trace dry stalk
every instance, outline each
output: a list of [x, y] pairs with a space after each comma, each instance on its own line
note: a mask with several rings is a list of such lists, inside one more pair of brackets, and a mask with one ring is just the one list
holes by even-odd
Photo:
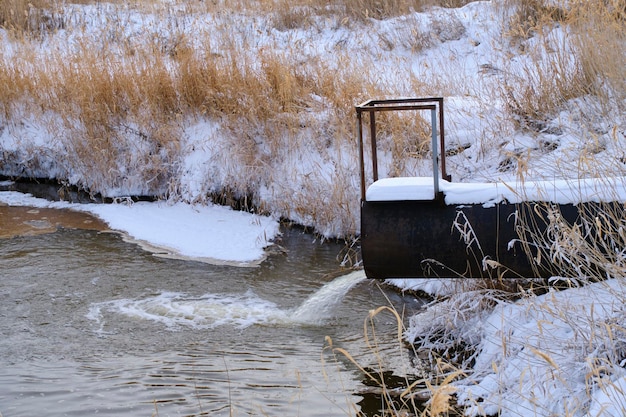
[[[515, 123], [522, 129], [540, 132], [546, 130], [546, 121], [555, 115], [574, 99], [590, 95], [599, 98], [606, 117], [611, 117], [612, 109], [623, 106], [623, 100], [626, 89], [624, 73], [626, 62], [623, 40], [626, 36], [623, 8], [614, 2], [601, 0], [585, 2], [565, 2], [548, 5], [539, 0], [527, 1], [509, 0], [503, 8], [507, 13], [514, 9], [509, 25], [509, 37], [520, 44], [519, 51], [528, 58], [522, 72], [517, 75], [508, 74], [502, 87], [502, 96]], [[561, 39], [552, 34], [557, 24], [563, 26], [566, 32]], [[531, 37], [537, 38], [539, 42], [524, 42]]]

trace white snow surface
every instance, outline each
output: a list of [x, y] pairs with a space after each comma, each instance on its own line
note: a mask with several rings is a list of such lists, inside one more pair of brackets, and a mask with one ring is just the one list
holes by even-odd
[[188, 258], [201, 261], [238, 265], [253, 265], [263, 260], [265, 256], [265, 249], [279, 233], [279, 223], [277, 219], [233, 210], [227, 207], [209, 204], [195, 205], [184, 203], [152, 202], [144, 202], [109, 204], [82, 204], [63, 202], [53, 202], [26, 194], [10, 191], [2, 191], [0, 195], [0, 203], [17, 206], [41, 207], [76, 210], [91, 213], [107, 223], [111, 229], [121, 232], [130, 239], [143, 245], [161, 256]]
[[[520, 203], [525, 201], [548, 202], [559, 204], [577, 204], [581, 202], [601, 202], [626, 201], [626, 190], [624, 186], [624, 178], [589, 178], [579, 179], [545, 181], [474, 183], [452, 183], [445, 180], [439, 180], [439, 190], [444, 193], [446, 203], [451, 205], [460, 204], [481, 204], [486, 207], [492, 206], [501, 202]], [[433, 200], [434, 195], [434, 183], [432, 177], [397, 177], [378, 180], [368, 187], [365, 198], [369, 201]]]

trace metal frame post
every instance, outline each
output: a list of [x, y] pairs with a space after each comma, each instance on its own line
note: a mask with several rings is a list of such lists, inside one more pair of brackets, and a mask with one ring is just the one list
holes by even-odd
[[[432, 98], [416, 98], [381, 100], [369, 100], [356, 106], [357, 118], [357, 125], [361, 178], [361, 200], [366, 201], [366, 188], [362, 117], [362, 112], [367, 112], [370, 117], [370, 141], [372, 157], [372, 173], [373, 181], [378, 181], [378, 169], [376, 135], [376, 124], [375, 113], [379, 111], [424, 110], [431, 110], [431, 148], [433, 164], [434, 200], [440, 198], [439, 174], [441, 171], [441, 178], [450, 181], [451, 177], [447, 174], [445, 162], [444, 109], [443, 97], [434, 97]], [[439, 129], [437, 129], [437, 114], [439, 119]], [[436, 141], [439, 136], [439, 147]]]
[[435, 109], [431, 109], [431, 128], [432, 166], [433, 173], [434, 191], [434, 199], [437, 199], [439, 192], [439, 173], [437, 145], [437, 114]]

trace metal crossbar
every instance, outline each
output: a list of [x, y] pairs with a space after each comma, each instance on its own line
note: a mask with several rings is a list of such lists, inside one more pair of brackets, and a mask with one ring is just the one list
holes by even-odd
[[[446, 173], [445, 158], [445, 144], [443, 98], [438, 96], [431, 98], [414, 98], [379, 100], [369, 100], [355, 107], [357, 115], [357, 129], [359, 149], [361, 184], [361, 200], [366, 201], [366, 185], [362, 117], [363, 113], [369, 113], [370, 129], [370, 141], [372, 157], [372, 174], [374, 182], [378, 180], [378, 166], [376, 136], [376, 122], [375, 113], [385, 111], [404, 111], [408, 110], [419, 111], [431, 111], [431, 146], [433, 165], [434, 199], [439, 197], [439, 168], [443, 179], [450, 180], [450, 176]], [[437, 115], [439, 119], [439, 129], [437, 129]], [[439, 137], [439, 146], [437, 146], [437, 137]]]

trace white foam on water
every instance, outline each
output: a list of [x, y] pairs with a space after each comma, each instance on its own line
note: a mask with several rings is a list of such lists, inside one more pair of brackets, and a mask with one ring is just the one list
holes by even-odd
[[243, 328], [253, 325], [319, 324], [331, 316], [333, 311], [353, 286], [365, 279], [365, 274], [360, 270], [340, 277], [325, 285], [310, 297], [297, 309], [282, 309], [274, 303], [259, 297], [251, 291], [242, 295], [232, 294], [206, 294], [200, 297], [191, 297], [183, 293], [173, 292], [166, 292], [140, 299], [120, 299], [92, 305], [86, 317], [99, 323], [101, 332], [104, 325], [102, 312], [109, 312], [160, 323], [173, 330], [182, 327], [189, 327], [197, 329], [205, 329], [225, 325], [232, 325]]
[[[99, 304], [100, 311], [105, 311], [122, 314], [126, 316], [158, 322], [171, 329], [183, 327], [189, 327], [197, 329], [206, 329], [228, 324], [240, 327], [247, 327], [251, 325], [265, 323], [280, 323], [286, 321], [286, 313], [282, 311], [273, 303], [260, 298], [250, 291], [244, 295], [222, 294], [206, 294], [200, 297], [191, 297], [183, 293], [171, 292], [165, 292], [153, 296], [141, 299], [125, 299], [115, 300]], [[92, 312], [88, 318], [94, 317]]]

